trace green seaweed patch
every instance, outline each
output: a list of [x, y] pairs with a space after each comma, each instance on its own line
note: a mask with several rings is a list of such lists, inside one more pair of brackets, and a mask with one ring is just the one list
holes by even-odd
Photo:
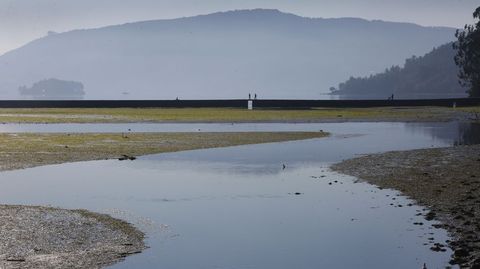
[[260, 109], [250, 110], [238, 108], [46, 108], [24, 109], [0, 109], [0, 122], [9, 123], [80, 123], [149, 122], [275, 122], [283, 122], [287, 121], [302, 122], [329, 120], [341, 121], [348, 120], [407, 120], [411, 121], [420, 120], [448, 120], [462, 111], [449, 108], [437, 107], [378, 107], [376, 108], [323, 108], [301, 109]]

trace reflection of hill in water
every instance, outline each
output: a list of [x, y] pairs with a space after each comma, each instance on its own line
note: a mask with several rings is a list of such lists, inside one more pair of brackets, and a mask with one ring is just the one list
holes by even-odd
[[452, 122], [448, 123], [407, 123], [405, 127], [413, 132], [425, 132], [431, 135], [433, 138], [442, 140], [453, 145], [459, 145], [480, 144], [480, 123], [460, 122]]

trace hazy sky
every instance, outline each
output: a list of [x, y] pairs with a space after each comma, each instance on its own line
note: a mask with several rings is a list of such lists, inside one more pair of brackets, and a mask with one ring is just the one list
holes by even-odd
[[446, 26], [461, 27], [466, 23], [473, 23], [472, 14], [474, 9], [480, 5], [480, 0], [0, 0], [0, 54], [20, 46], [36, 38], [43, 36], [50, 30], [60, 32], [74, 29], [95, 27], [143, 20], [173, 18], [236, 9], [263, 8], [272, 8], [309, 17], [355, 17], [393, 21], [411, 22], [431, 26]]

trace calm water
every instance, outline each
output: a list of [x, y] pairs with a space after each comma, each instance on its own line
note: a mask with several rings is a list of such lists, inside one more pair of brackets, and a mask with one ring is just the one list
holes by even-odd
[[0, 133], [22, 132], [49, 133], [81, 133], [104, 132], [210, 132], [239, 132], [262, 131], [317, 131], [322, 129], [332, 131], [351, 132], [357, 130], [362, 130], [372, 128], [379, 126], [387, 128], [401, 126], [408, 129], [413, 129], [414, 132], [421, 131], [432, 133], [437, 136], [446, 136], [447, 139], [451, 139], [453, 133], [473, 132], [480, 133], [480, 124], [475, 124], [453, 121], [455, 122], [439, 123], [390, 123], [386, 122], [378, 123], [361, 122], [339, 123], [97, 123], [93, 124], [89, 123], [81, 124], [0, 124]]
[[[147, 233], [149, 249], [139, 255], [128, 257], [125, 262], [117, 264], [113, 268], [342, 268], [420, 268], [425, 261], [432, 268], [444, 268], [452, 252], [438, 253], [430, 251], [429, 237], [435, 238], [433, 242], [444, 243], [447, 238], [445, 231], [432, 228], [431, 223], [416, 215], [423, 210], [419, 207], [406, 205], [412, 202], [390, 190], [380, 190], [366, 183], [353, 184], [354, 178], [331, 172], [327, 167], [332, 163], [363, 154], [383, 151], [445, 146], [474, 141], [466, 139], [469, 128], [457, 123], [424, 124], [380, 123], [303, 124], [302, 130], [323, 130], [333, 132], [330, 138], [202, 150], [146, 156], [132, 162], [108, 161], [85, 162], [50, 166], [0, 173], [0, 203], [49, 205], [70, 208], [83, 208], [108, 213], [132, 222]], [[274, 128], [290, 130], [300, 126], [284, 124]], [[271, 130], [272, 126], [253, 125], [258, 130]], [[218, 130], [216, 126], [202, 125], [202, 129]], [[412, 224], [420, 221], [426, 224], [421, 226]]]

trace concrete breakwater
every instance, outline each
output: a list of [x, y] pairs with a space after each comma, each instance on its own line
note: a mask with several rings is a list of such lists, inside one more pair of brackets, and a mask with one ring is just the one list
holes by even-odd
[[[0, 108], [120, 108], [124, 107], [129, 108], [148, 108], [146, 107], [162, 108], [247, 108], [249, 99], [219, 99], [217, 100], [0, 100]], [[452, 98], [448, 99], [438, 99], [370, 100], [310, 100], [288, 99], [261, 99], [253, 100], [253, 108], [286, 108], [284, 109], [301, 108], [327, 107], [344, 108], [386, 107], [417, 106], [441, 106], [445, 107], [462, 106], [476, 106], [480, 105], [480, 98]]]

